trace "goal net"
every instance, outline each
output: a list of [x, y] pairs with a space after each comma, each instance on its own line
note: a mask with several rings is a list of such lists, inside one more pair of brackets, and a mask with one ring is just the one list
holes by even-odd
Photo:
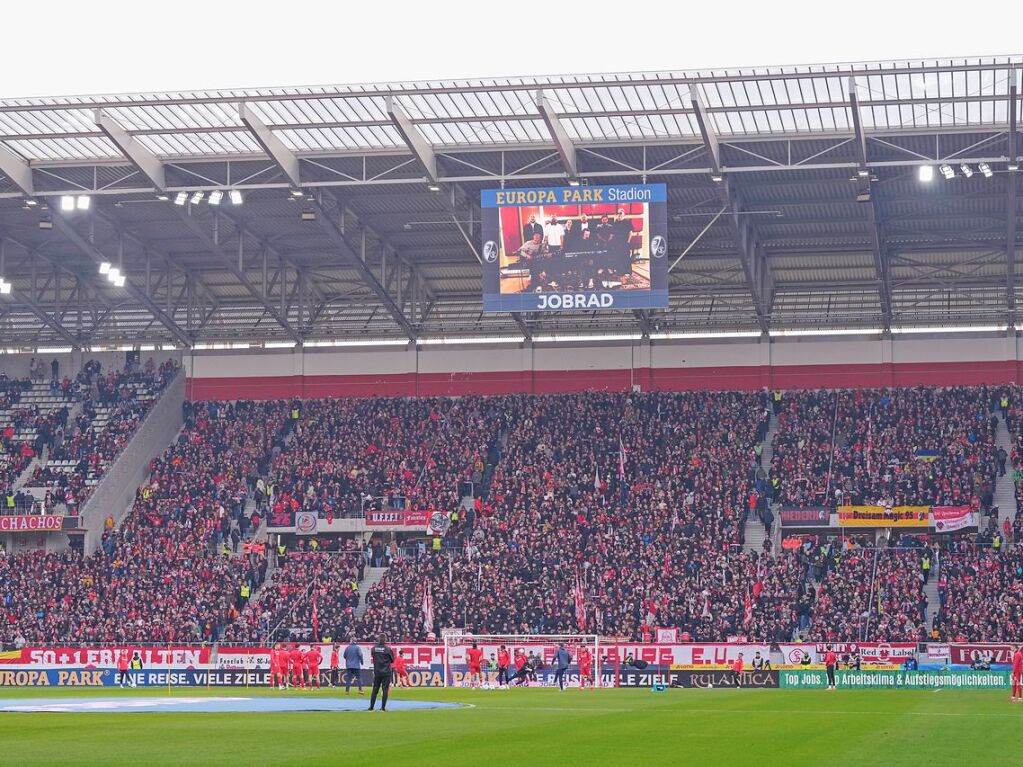
[[[512, 635], [442, 632], [444, 645], [444, 682], [447, 687], [478, 686], [497, 688], [511, 686], [557, 686], [556, 673], [559, 665], [556, 655], [561, 646], [569, 653], [570, 661], [564, 675], [566, 687], [602, 687], [600, 638], [596, 635], [573, 634], [553, 635]], [[473, 646], [480, 651], [480, 673], [476, 674], [471, 666]], [[502, 662], [506, 656], [508, 661], [505, 669]]]

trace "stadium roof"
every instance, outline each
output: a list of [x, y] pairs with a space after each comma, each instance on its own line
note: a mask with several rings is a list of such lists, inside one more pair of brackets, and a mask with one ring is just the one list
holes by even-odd
[[[478, 337], [596, 333], [784, 332], [802, 328], [879, 329], [916, 326], [1015, 325], [1016, 241], [1019, 215], [1017, 157], [1021, 55], [994, 58], [747, 69], [1, 100], [0, 111], [0, 273], [14, 288], [0, 299], [0, 346], [289, 341], [326, 342], [332, 339]], [[671, 259], [671, 307], [658, 311], [513, 315], [482, 313], [478, 244], [480, 189], [561, 184], [570, 178], [584, 183], [663, 182], [668, 185]], [[245, 204], [209, 206], [209, 193], [241, 190]], [[948, 165], [955, 177], [919, 182], [918, 167]], [[61, 211], [58, 199], [63, 195], [88, 196], [89, 210]], [[109, 261], [126, 275], [124, 287], [114, 287], [96, 268]], [[202, 191], [202, 203], [176, 206], [173, 197]]]

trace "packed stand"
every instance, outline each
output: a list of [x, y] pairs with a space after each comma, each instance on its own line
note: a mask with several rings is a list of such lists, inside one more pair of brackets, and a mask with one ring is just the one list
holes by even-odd
[[10, 644], [19, 638], [30, 643], [169, 642], [217, 641], [240, 612], [236, 597], [243, 583], [252, 591], [259, 586], [266, 572], [265, 557], [255, 552], [235, 554], [226, 543], [238, 517], [246, 513], [245, 475], [254, 464], [267, 463], [274, 452], [283, 449], [289, 428], [282, 403], [210, 403], [186, 406], [186, 426], [173, 445], [152, 463], [150, 481], [138, 490], [133, 508], [119, 530], [109, 518], [99, 552], [87, 557], [70, 550], [60, 554], [32, 554], [0, 557], [0, 644]]
[[487, 508], [452, 525], [441, 547], [436, 545], [420, 560], [399, 562], [370, 594], [360, 633], [371, 635], [379, 631], [411, 641], [431, 634], [422, 619], [423, 588], [431, 589], [436, 627], [452, 625], [496, 633], [552, 633], [584, 630], [639, 638], [655, 625], [678, 626], [697, 640], [741, 631], [745, 621], [745, 597], [754, 586], [748, 568], [730, 577], [728, 552], [741, 544], [757, 461], [754, 447], [766, 433], [767, 413], [763, 395], [739, 393], [635, 394], [589, 394], [498, 398], [512, 427], [492, 484]]
[[75, 418], [46, 430], [45, 441], [48, 448], [46, 464], [38, 467], [27, 482], [27, 486], [46, 488], [44, 507], [49, 510], [65, 504], [68, 513], [74, 514], [88, 498], [103, 472], [115, 459], [176, 372], [175, 363], [170, 359], [157, 367], [151, 357], [144, 367], [131, 363], [122, 370], [103, 373], [97, 361], [89, 360], [75, 379], [75, 398], [81, 401], [80, 410]]
[[889, 506], [912, 505], [990, 505], [999, 464], [995, 438], [997, 423], [988, 410], [993, 391], [985, 387], [920, 388], [861, 390], [821, 393], [787, 394], [780, 431], [775, 440], [776, 465], [781, 483], [779, 498], [783, 504], [797, 506], [876, 505]]

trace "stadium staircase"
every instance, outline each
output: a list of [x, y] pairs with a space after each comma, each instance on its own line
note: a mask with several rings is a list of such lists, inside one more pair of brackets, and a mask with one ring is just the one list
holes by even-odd
[[365, 570], [365, 576], [359, 584], [359, 604], [355, 611], [355, 616], [356, 620], [361, 620], [367, 609], [367, 596], [371, 589], [383, 578], [387, 571], [387, 567], [367, 567]]
[[994, 502], [999, 510], [999, 523], [999, 530], [1006, 519], [1011, 524], [1016, 515], [1017, 509], [1015, 490], [1015, 484], [1013, 480], [1013, 469], [1011, 460], [1012, 450], [1012, 440], [1005, 422], [1000, 413], [996, 413], [999, 420], [996, 435], [996, 444], [1003, 449], [1010, 457], [1007, 461], [1007, 471], [1005, 475], [997, 478], [994, 498]]
[[[763, 541], [766, 537], [764, 527], [760, 520], [751, 515], [747, 520], [744, 532], [744, 550], [762, 552]], [[761, 457], [761, 466], [769, 475], [773, 458], [773, 441], [777, 431], [778, 418], [772, 414], [769, 423], [768, 429], [763, 443], [763, 449]], [[777, 552], [780, 545], [780, 523], [777, 519], [772, 527], [772, 540], [773, 550]]]
[[939, 555], [932, 564], [931, 572], [927, 584], [924, 588], [924, 593], [927, 599], [927, 607], [926, 624], [928, 628], [932, 625], [934, 617], [939, 609], [939, 602], [938, 585], [940, 577], [940, 568], [941, 564]]

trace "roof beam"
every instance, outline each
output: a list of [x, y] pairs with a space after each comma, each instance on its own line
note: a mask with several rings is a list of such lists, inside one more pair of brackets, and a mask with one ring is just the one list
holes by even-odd
[[861, 204], [865, 207], [871, 248], [884, 326], [884, 330], [890, 330], [892, 320], [891, 287], [884, 233], [871, 191], [869, 173], [867, 166], [866, 136], [863, 127], [856, 81], [854, 77], [849, 77], [848, 82], [849, 105], [854, 131], [854, 147], [857, 158], [859, 179], [861, 183], [860, 190], [866, 192], [867, 200]]
[[[1007, 268], [1006, 293], [1009, 329], [1014, 329], [1016, 321], [1015, 281], [1016, 251], [1016, 244], [1018, 209], [1017, 199], [1018, 193], [1018, 171], [1011, 170], [1007, 171], [1007, 194], [1006, 199], [1007, 221], [1006, 244], [1006, 264]], [[1008, 163], [1009, 167], [1018, 165], [1017, 94], [1016, 73], [1014, 69], [1011, 73], [1008, 108], [1009, 120], [1008, 147]]]
[[407, 114], [391, 95], [385, 98], [385, 109], [393, 124], [410, 150], [420, 162], [423, 167], [430, 182], [436, 184], [439, 178], [436, 154], [433, 149], [413, 123]]
[[758, 267], [762, 270], [766, 268], [766, 259], [758, 259], [756, 239], [750, 219], [745, 213], [741, 202], [733, 190], [731, 183], [725, 182], [722, 185], [722, 194], [728, 209], [727, 214], [733, 230], [735, 241], [747, 288], [750, 293], [759, 325], [763, 333], [769, 333], [769, 322], [766, 304], [763, 299], [764, 292], [761, 288], [761, 282], [765, 281], [763, 271], [758, 272]]
[[225, 252], [221, 246], [207, 230], [191, 214], [176, 206], [172, 206], [182, 221], [208, 251], [218, 259], [223, 265], [258, 302], [264, 309], [285, 331], [290, 338], [300, 344], [302, 343], [302, 336], [278, 309], [248, 278], [232, 256]]
[[698, 86], [693, 85], [690, 90], [695, 116], [710, 163], [711, 172], [713, 176], [719, 177], [721, 173], [720, 148], [717, 136]]
[[[156, 305], [151, 298], [129, 281], [126, 274], [124, 289], [136, 302], [142, 305], [179, 341], [187, 347], [192, 346], [192, 339], [185, 330], [176, 323], [174, 319]], [[53, 221], [55, 226], [65, 237], [98, 266], [101, 262], [110, 260], [91, 243], [79, 234], [59, 210], [59, 205], [55, 199], [50, 205], [53, 215]]]
[[0, 142], [0, 169], [26, 196], [35, 196], [34, 185], [31, 168], [22, 158], [11, 151], [4, 144]]
[[117, 121], [102, 110], [98, 109], [94, 113], [94, 121], [96, 125], [103, 133], [131, 163], [134, 167], [150, 181], [158, 192], [164, 192], [167, 186], [164, 166], [160, 159], [141, 144], [126, 131]]
[[849, 77], [848, 82], [848, 91], [854, 136], [854, 147], [860, 168], [866, 169], [867, 165], [866, 134], [863, 127], [856, 82], [854, 77]]
[[312, 203], [317, 213], [317, 220], [330, 241], [336, 246], [345, 260], [356, 270], [360, 277], [369, 287], [405, 334], [413, 341], [416, 337], [416, 330], [400, 308], [376, 277], [361, 256], [348, 242], [335, 219], [339, 214], [343, 216], [343, 211], [334, 199], [335, 208], [324, 203], [322, 194], [312, 196]]
[[272, 159], [294, 188], [301, 188], [300, 164], [296, 155], [289, 149], [275, 136], [270, 128], [258, 117], [246, 103], [242, 102], [238, 106], [238, 114], [240, 119], [266, 154]]
[[578, 169], [576, 148], [560, 118], [544, 94], [542, 90], [537, 90], [535, 101], [540, 114], [552, 137], [566, 172], [570, 179], [578, 179]]

